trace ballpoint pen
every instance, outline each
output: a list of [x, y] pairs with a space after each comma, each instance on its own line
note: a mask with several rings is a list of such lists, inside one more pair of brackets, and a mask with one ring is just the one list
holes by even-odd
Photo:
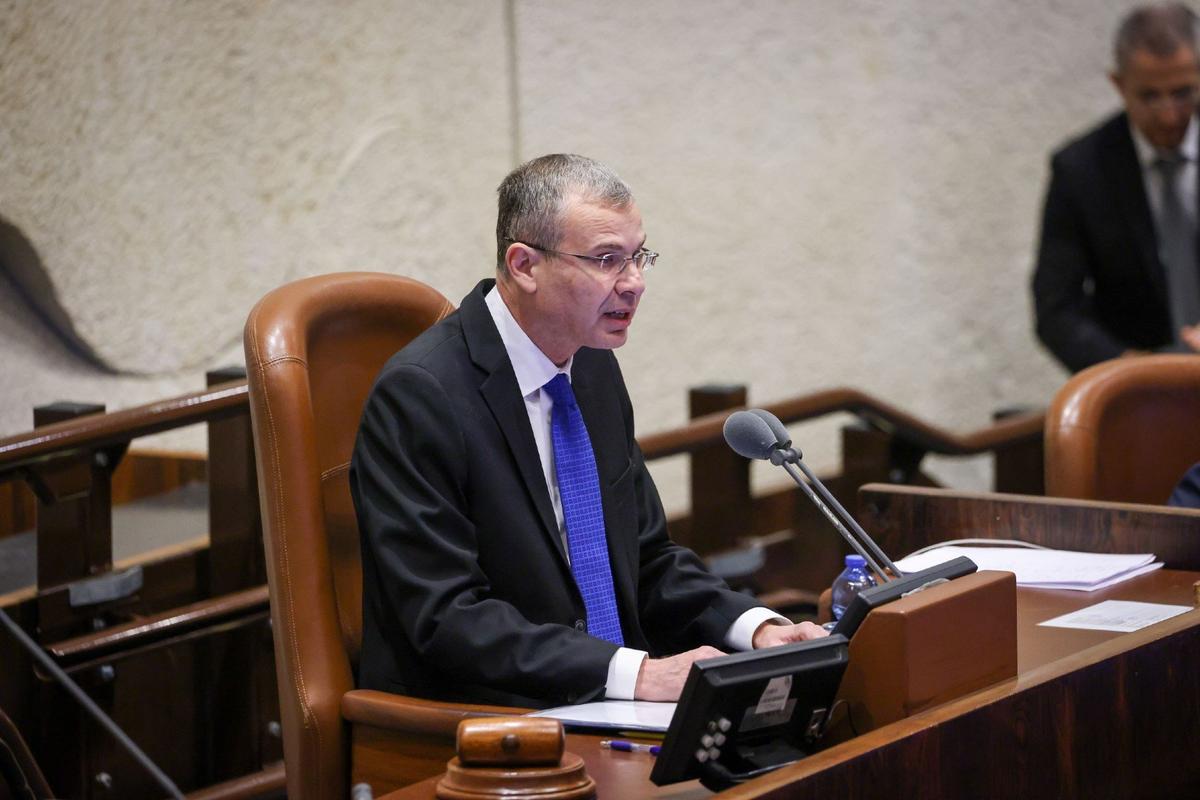
[[653, 755], [657, 755], [661, 748], [659, 745], [654, 745], [618, 740], [602, 739], [600, 743], [601, 748], [627, 752], [644, 752]]

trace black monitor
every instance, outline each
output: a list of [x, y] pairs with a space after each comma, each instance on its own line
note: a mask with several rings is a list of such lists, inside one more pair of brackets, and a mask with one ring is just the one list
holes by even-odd
[[832, 635], [826, 638], [697, 661], [693, 664], [651, 775], [651, 781], [660, 786], [699, 777], [705, 786], [716, 791], [797, 760], [812, 752], [824, 731], [848, 658], [848, 645], [844, 636]]
[[832, 630], [832, 634], [839, 634], [850, 639], [871, 610], [906, 595], [977, 571], [977, 565], [964, 555], [953, 559], [917, 572], [909, 573], [880, 585], [864, 590], [854, 597], [837, 623]]

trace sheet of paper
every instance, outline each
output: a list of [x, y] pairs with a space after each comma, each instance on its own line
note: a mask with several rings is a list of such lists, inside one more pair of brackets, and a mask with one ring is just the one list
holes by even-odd
[[1111, 554], [1009, 547], [973, 547], [947, 546], [903, 559], [896, 564], [904, 571], [917, 571], [949, 560], [958, 556], [966, 556], [974, 561], [981, 570], [993, 570], [1014, 572], [1018, 585], [1048, 588], [1090, 591], [1117, 583], [1161, 566], [1155, 563], [1153, 554]]
[[558, 719], [568, 726], [609, 729], [665, 732], [668, 728], [677, 704], [640, 701], [603, 701], [576, 705], [562, 706], [530, 713], [531, 716], [551, 717]]
[[1068, 614], [1038, 623], [1042, 626], [1122, 632], [1132, 632], [1156, 623], [1193, 610], [1190, 606], [1169, 605], [1143, 602], [1108, 600]]

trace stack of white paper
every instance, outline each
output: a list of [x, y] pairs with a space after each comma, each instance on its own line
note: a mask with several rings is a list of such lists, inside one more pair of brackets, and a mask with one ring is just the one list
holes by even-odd
[[1091, 591], [1106, 587], [1162, 567], [1162, 562], [1155, 562], [1153, 554], [1106, 554], [1071, 551], [1000, 547], [975, 547], [947, 546], [900, 560], [896, 565], [903, 571], [917, 571], [952, 559], [958, 556], [966, 556], [976, 563], [980, 570], [993, 570], [1014, 572], [1018, 585], [1040, 588]]

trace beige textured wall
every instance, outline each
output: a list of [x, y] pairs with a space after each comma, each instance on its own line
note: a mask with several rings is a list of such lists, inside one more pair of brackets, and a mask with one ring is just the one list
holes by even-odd
[[[395, 270], [428, 282], [456, 300], [490, 270], [495, 185], [516, 160], [561, 150], [587, 153], [615, 166], [639, 196], [651, 245], [663, 253], [622, 360], [644, 432], [683, 422], [686, 387], [707, 381], [745, 381], [758, 402], [834, 385], [854, 385], [955, 430], [982, 426], [998, 405], [1045, 404], [1063, 376], [1033, 341], [1027, 285], [1048, 150], [1116, 105], [1104, 76], [1112, 27], [1129, 3], [1091, 0], [966, 4], [952, 0], [849, 0], [844, 3], [690, 0], [595, 3], [583, 0], [284, 2], [173, 2], [12, 0], [0, 3], [0, 217], [29, 239], [46, 279], [43, 310], [62, 314], [105, 369], [65, 348], [12, 287], [0, 284], [0, 352], [4, 361], [0, 435], [28, 429], [31, 405], [60, 398], [101, 400], [117, 408], [198, 387], [204, 368], [240, 361], [240, 323], [258, 295], [291, 277], [342, 269]], [[817, 467], [836, 463], [836, 420], [797, 431]], [[957, 485], [980, 485], [987, 476], [980, 462], [937, 465]], [[658, 469], [664, 488], [678, 483], [684, 468], [677, 462]], [[200, 446], [197, 433], [167, 438], [175, 446]]]

